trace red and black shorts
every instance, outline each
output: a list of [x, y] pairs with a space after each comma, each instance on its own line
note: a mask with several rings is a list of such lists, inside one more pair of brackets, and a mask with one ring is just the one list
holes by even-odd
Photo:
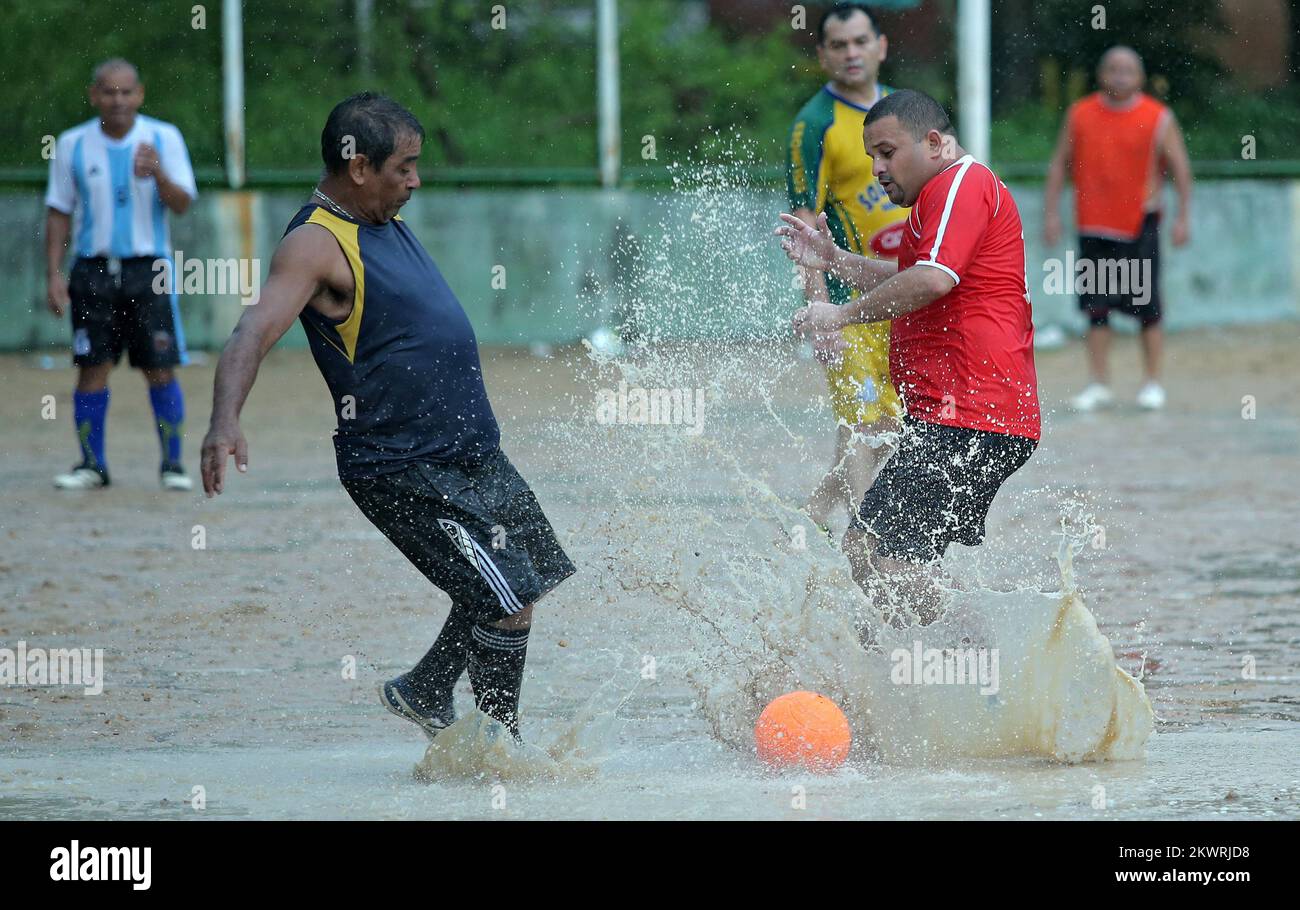
[[154, 369], [172, 367], [184, 362], [183, 340], [176, 322], [170, 294], [155, 291], [155, 282], [159, 275], [154, 257], [115, 259], [103, 257], [83, 257], [76, 260], [71, 270], [69, 288], [73, 334], [73, 361], [76, 366], [90, 366], [108, 362], [117, 364], [126, 349], [130, 366], [142, 369]]

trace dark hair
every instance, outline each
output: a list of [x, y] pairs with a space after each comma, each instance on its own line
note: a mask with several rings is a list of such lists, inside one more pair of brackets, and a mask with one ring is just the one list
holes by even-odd
[[948, 115], [942, 106], [930, 96], [920, 91], [901, 89], [887, 94], [871, 107], [864, 120], [864, 127], [891, 115], [897, 117], [899, 123], [907, 129], [914, 139], [920, 140], [933, 128], [942, 134], [955, 135], [955, 131]]
[[346, 99], [335, 106], [329, 115], [321, 135], [321, 154], [327, 172], [335, 175], [347, 167], [344, 145], [347, 136], [352, 138], [352, 155], [365, 155], [371, 166], [378, 170], [392, 154], [400, 137], [413, 134], [423, 140], [425, 136], [423, 127], [411, 112], [390, 98], [376, 92], [362, 92]]
[[856, 12], [861, 12], [867, 16], [873, 31], [879, 36], [880, 31], [877, 21], [876, 15], [866, 4], [858, 2], [838, 2], [825, 11], [818, 22], [817, 31], [818, 37], [817, 42], [818, 46], [824, 45], [826, 39], [825, 28], [829, 19], [834, 18], [844, 21], [849, 19]]

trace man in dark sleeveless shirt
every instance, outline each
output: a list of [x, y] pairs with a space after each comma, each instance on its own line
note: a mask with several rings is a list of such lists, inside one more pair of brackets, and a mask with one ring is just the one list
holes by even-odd
[[427, 578], [452, 598], [450, 614], [432, 647], [412, 670], [379, 686], [383, 705], [433, 735], [453, 721], [452, 687], [467, 668], [477, 707], [518, 737], [518, 700], [534, 603], [575, 571], [529, 487], [501, 451], [499, 428], [486, 395], [475, 336], [466, 314], [430, 257], [397, 213], [420, 185], [416, 166], [425, 132], [413, 114], [385, 96], [365, 92], [340, 102], [330, 114], [320, 140], [326, 172], [309, 202], [293, 217], [274, 257], [257, 305], [247, 308], [225, 347], [217, 367], [211, 425], [202, 448], [202, 476], [207, 496], [223, 492], [227, 457], [233, 453], [238, 471], [247, 471], [247, 445], [237, 421], [262, 358], [297, 318], [303, 323], [313, 355], [334, 400], [338, 423], [334, 440], [340, 481], [362, 512]]

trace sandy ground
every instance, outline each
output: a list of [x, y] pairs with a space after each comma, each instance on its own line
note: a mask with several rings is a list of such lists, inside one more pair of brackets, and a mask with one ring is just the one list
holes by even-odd
[[[448, 604], [361, 516], [337, 482], [330, 436], [334, 420], [323, 382], [305, 351], [277, 351], [267, 360], [244, 413], [252, 468], [215, 501], [158, 489], [157, 444], [141, 377], [115, 371], [107, 443], [114, 487], [88, 493], [56, 493], [49, 479], [74, 461], [70, 369], [39, 370], [30, 356], [0, 357], [3, 459], [0, 463], [0, 646], [104, 648], [107, 684], [98, 697], [70, 688], [0, 688], [0, 817], [1262, 817], [1299, 814], [1300, 699], [1297, 687], [1300, 569], [1296, 514], [1300, 514], [1300, 323], [1177, 335], [1169, 343], [1167, 411], [1147, 415], [1130, 403], [1138, 381], [1136, 343], [1120, 338], [1113, 353], [1121, 405], [1105, 415], [1071, 415], [1062, 404], [1084, 379], [1079, 345], [1037, 356], [1046, 423], [1043, 445], [1012, 485], [1052, 495], [1000, 500], [989, 523], [994, 537], [1020, 526], [1051, 527], [1060, 496], [1084, 495], [1096, 503], [1108, 543], [1078, 570], [1088, 601], [1126, 668], [1138, 673], [1144, 651], [1159, 664], [1147, 681], [1160, 721], [1145, 762], [1068, 768], [1020, 759], [921, 769], [862, 764], [808, 784], [808, 810], [790, 809], [790, 780], [765, 773], [750, 756], [712, 741], [672, 663], [680, 642], [666, 640], [656, 617], [664, 607], [646, 593], [617, 598], [592, 580], [619, 568], [597, 531], [615, 501], [606, 491], [654, 481], [604, 461], [582, 434], [592, 408], [591, 366], [576, 349], [542, 361], [514, 351], [485, 351], [485, 367], [506, 450], [531, 483], [582, 572], [538, 611], [523, 699], [531, 729], [543, 732], [568, 717], [602, 682], [631, 680], [645, 652], [661, 655], [658, 680], [635, 687], [597, 781], [513, 787], [508, 800], [493, 802], [492, 781], [417, 784], [410, 770], [423, 751], [423, 734], [378, 707], [374, 684], [413, 663], [433, 638]], [[825, 391], [816, 363], [802, 361], [771, 404], [805, 435], [735, 440], [743, 459], [793, 503], [811, 488], [829, 455], [828, 411], [807, 404]], [[189, 410], [186, 461], [193, 473], [209, 413], [213, 368], [211, 362], [181, 371]], [[700, 464], [700, 490], [719, 489], [716, 464]], [[1098, 782], [1112, 793], [1104, 811], [1089, 804]], [[57, 420], [41, 419], [45, 394], [57, 401]], [[194, 785], [205, 788], [206, 810], [190, 806]], [[1243, 419], [1243, 396], [1252, 396], [1256, 417]], [[197, 525], [206, 533], [206, 549], [192, 547]], [[1244, 658], [1253, 659], [1255, 678], [1242, 678]], [[1051, 549], [1026, 555], [1046, 567]]]

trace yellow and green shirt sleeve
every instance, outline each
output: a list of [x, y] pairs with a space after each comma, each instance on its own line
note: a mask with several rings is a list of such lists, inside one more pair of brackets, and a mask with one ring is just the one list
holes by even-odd
[[787, 148], [787, 194], [791, 209], [804, 208], [819, 212], [825, 203], [828, 185], [825, 169], [825, 136], [834, 119], [833, 100], [824, 92], [818, 92], [798, 114], [792, 126]]
[[[791, 210], [804, 207], [818, 213], [826, 211], [830, 232], [840, 247], [853, 250], [845, 215], [831, 194], [831, 161], [833, 156], [828, 153], [828, 145], [836, 115], [834, 98], [824, 90], [812, 97], [795, 118], [787, 146], [787, 195]], [[831, 302], [845, 303], [851, 296], [851, 288], [828, 274], [827, 284]]]

